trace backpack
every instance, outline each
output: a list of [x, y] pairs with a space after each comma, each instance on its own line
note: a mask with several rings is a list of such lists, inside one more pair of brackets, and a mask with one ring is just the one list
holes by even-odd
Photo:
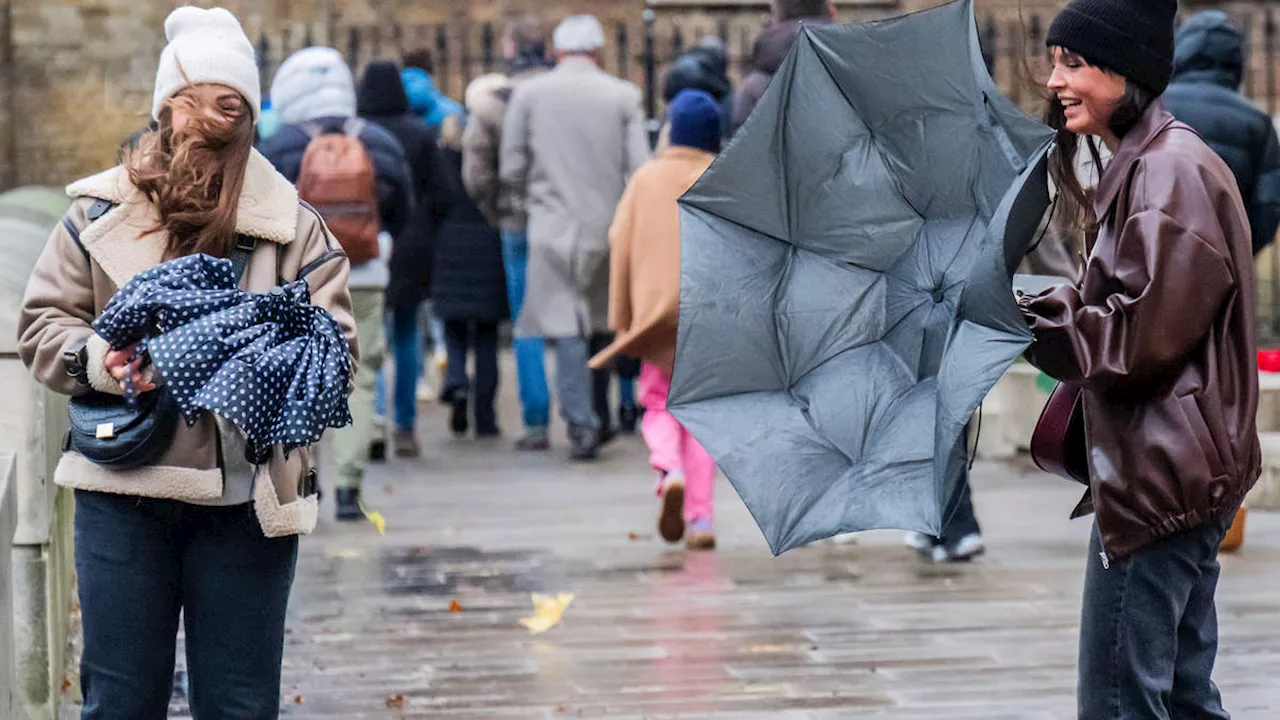
[[371, 156], [359, 138], [365, 124], [361, 120], [352, 118], [345, 123], [341, 134], [325, 132], [315, 124], [305, 124], [302, 128], [311, 139], [305, 151], [296, 185], [300, 197], [318, 212], [347, 255], [353, 266], [378, 258], [380, 254], [378, 238], [380, 230], [375, 168]]

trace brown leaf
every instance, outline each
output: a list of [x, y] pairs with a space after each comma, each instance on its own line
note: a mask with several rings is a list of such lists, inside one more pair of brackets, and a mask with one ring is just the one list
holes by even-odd
[[459, 613], [463, 612], [463, 608], [458, 601], [455, 600], [450, 602], [449, 609], [449, 613]]
[[653, 535], [644, 535], [632, 532], [628, 536], [630, 541], [633, 542], [648, 541], [652, 540]]
[[303, 700], [302, 694], [301, 696], [300, 694], [295, 696], [293, 700], [295, 704], [302, 704]]
[[63, 693], [67, 692], [72, 685], [72, 683], [69, 677], [64, 676], [61, 685], [61, 689]]
[[394, 490], [392, 485], [387, 484], [383, 486], [383, 490], [385, 494], [393, 494]]
[[390, 695], [386, 700], [386, 707], [390, 709], [404, 709], [407, 700], [403, 694]]

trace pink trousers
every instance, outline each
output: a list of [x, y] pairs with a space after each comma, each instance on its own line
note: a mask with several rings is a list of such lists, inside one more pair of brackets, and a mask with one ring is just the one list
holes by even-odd
[[[681, 472], [685, 479], [684, 517], [686, 521], [712, 521], [714, 512], [714, 488], [717, 472], [715, 462], [692, 435], [666, 410], [671, 381], [670, 375], [651, 363], [643, 363], [639, 379], [640, 400], [645, 409], [642, 425], [642, 433], [650, 452], [650, 464], [661, 473]], [[657, 487], [660, 494], [663, 483], [660, 476]]]

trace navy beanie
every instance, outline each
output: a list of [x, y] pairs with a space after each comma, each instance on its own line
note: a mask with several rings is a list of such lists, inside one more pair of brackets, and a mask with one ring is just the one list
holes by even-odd
[[702, 90], [686, 89], [677, 94], [668, 106], [668, 116], [670, 124], [669, 145], [696, 148], [713, 154], [720, 151], [723, 126], [720, 107], [710, 94]]

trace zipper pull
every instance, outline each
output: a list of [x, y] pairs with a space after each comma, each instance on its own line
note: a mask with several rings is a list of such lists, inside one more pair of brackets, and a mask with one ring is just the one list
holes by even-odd
[[1110, 563], [1107, 555], [1105, 551], [1099, 553], [1104, 570], [1109, 570]]

